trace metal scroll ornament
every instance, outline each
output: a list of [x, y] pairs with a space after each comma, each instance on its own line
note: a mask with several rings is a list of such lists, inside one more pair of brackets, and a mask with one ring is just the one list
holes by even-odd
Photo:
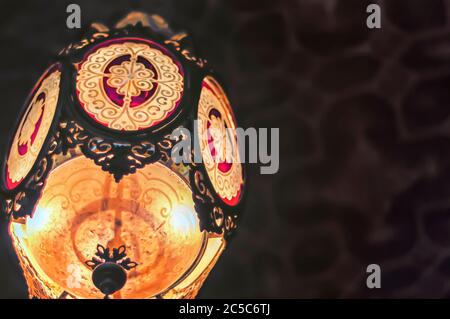
[[[245, 192], [245, 173], [239, 157], [236, 133], [236, 124], [231, 105], [216, 75], [205, 60], [197, 56], [186, 33], [173, 31], [161, 17], [133, 11], [111, 28], [95, 22], [82, 40], [63, 49], [39, 79], [28, 97], [3, 161], [0, 200], [2, 211], [10, 218], [9, 231], [29, 288], [29, 297], [46, 298], [145, 298], [194, 298], [236, 228]], [[174, 129], [189, 129], [192, 135], [187, 163], [175, 163], [171, 156], [172, 149], [187, 136], [172, 134]], [[193, 154], [197, 148], [201, 154]]]

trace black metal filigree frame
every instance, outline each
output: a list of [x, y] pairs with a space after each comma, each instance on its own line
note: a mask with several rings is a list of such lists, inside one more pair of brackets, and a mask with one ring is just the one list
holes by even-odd
[[85, 261], [85, 264], [93, 270], [98, 266], [102, 264], [107, 262], [111, 262], [115, 263], [119, 265], [126, 270], [129, 270], [138, 266], [138, 262], [131, 261], [131, 259], [127, 257], [126, 251], [126, 247], [127, 246], [123, 245], [117, 248], [113, 248], [112, 253], [109, 248], [106, 248], [100, 244], [97, 245], [97, 250], [94, 256], [89, 260]]
[[60, 136], [63, 140], [62, 147], [63, 154], [69, 150], [78, 146], [86, 157], [91, 159], [104, 170], [113, 175], [118, 183], [122, 177], [126, 175], [135, 173], [137, 169], [142, 168], [146, 165], [162, 160], [166, 160], [170, 155], [170, 151], [174, 144], [174, 141], [170, 139], [170, 134], [155, 142], [148, 140], [122, 141], [115, 139], [98, 136], [85, 129], [75, 121], [63, 122], [60, 123]]
[[235, 206], [230, 206], [224, 203], [214, 191], [213, 187], [202, 164], [197, 164], [193, 162], [189, 163], [190, 170], [189, 178], [193, 193], [193, 198], [196, 211], [199, 217], [201, 229], [218, 234], [224, 234], [226, 239], [230, 238], [236, 229], [239, 216], [238, 212], [242, 210], [244, 194], [242, 194], [240, 202]]

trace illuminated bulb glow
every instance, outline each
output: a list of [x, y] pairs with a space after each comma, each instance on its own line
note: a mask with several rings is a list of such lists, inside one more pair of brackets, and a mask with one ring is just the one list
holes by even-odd
[[51, 226], [51, 216], [52, 214], [51, 209], [44, 207], [38, 207], [35, 212], [33, 216], [34, 217], [27, 217], [26, 229], [26, 233], [30, 235], [31, 237], [35, 233], [42, 231], [44, 231], [46, 227]]
[[[146, 166], [135, 174], [124, 177], [120, 183], [116, 183], [111, 175], [103, 171], [92, 161], [83, 157], [76, 157], [63, 163], [51, 172], [35, 212], [24, 224], [11, 222], [10, 231], [32, 295], [54, 298], [64, 294], [77, 298], [102, 298], [101, 294], [91, 283], [92, 270], [83, 263], [93, 257], [98, 243], [111, 248], [126, 244], [128, 256], [140, 264], [128, 273], [127, 285], [113, 298], [151, 298], [160, 295], [170, 296], [172, 290], [177, 292], [177, 296], [194, 296], [200, 287], [199, 283], [206, 279], [202, 275], [213, 266], [201, 262], [205, 253], [213, 256], [223, 248], [208, 249], [211, 235], [200, 231], [190, 188], [182, 178], [162, 164], [157, 163]], [[192, 285], [199, 285], [194, 291], [188, 287], [181, 292], [175, 289], [187, 276]]]
[[180, 234], [184, 235], [188, 235], [191, 230], [196, 228], [196, 225], [198, 222], [195, 215], [192, 212], [191, 208], [185, 205], [177, 205], [172, 211], [169, 222], [174, 230]]

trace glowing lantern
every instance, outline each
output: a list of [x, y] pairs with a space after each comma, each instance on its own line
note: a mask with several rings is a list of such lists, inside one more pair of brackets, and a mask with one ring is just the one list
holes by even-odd
[[[223, 250], [236, 225], [244, 190], [244, 171], [239, 159], [235, 131], [226, 142], [219, 137], [228, 129], [236, 129], [236, 123], [227, 97], [204, 60], [194, 55], [186, 34], [173, 32], [160, 17], [135, 12], [130, 14], [112, 29], [95, 23], [86, 38], [65, 48], [37, 82], [27, 101], [4, 162], [1, 197], [3, 209], [10, 218], [10, 233], [28, 285], [30, 298], [191, 298], [195, 296]], [[175, 128], [185, 128], [197, 133], [198, 145], [191, 145], [188, 163], [177, 163], [171, 156], [172, 149], [184, 137], [171, 135]], [[196, 147], [200, 150], [200, 163], [193, 160]], [[224, 152], [231, 145], [232, 152]]]

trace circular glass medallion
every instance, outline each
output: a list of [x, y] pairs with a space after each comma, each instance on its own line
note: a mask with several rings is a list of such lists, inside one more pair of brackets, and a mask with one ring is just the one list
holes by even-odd
[[39, 80], [35, 86], [27, 102], [28, 106], [14, 137], [10, 150], [6, 166], [6, 185], [8, 189], [14, 189], [27, 176], [34, 164], [41, 150], [47, 136], [54, 117], [59, 95], [61, 74], [58, 63], [49, 68]]
[[93, 48], [86, 56], [79, 66], [76, 84], [78, 98], [83, 109], [90, 117], [100, 124], [111, 129], [129, 131], [134, 131], [149, 128], [167, 119], [176, 109], [182, 97], [184, 80], [182, 68], [174, 59], [167, 50], [152, 41], [132, 38], [110, 40]]
[[218, 83], [211, 77], [206, 77], [203, 82], [198, 111], [199, 124], [200, 146], [205, 167], [212, 184], [216, 192], [224, 202], [230, 205], [236, 205], [239, 201], [243, 183], [243, 176], [237, 143], [236, 128], [235, 121], [230, 104], [224, 92]]

